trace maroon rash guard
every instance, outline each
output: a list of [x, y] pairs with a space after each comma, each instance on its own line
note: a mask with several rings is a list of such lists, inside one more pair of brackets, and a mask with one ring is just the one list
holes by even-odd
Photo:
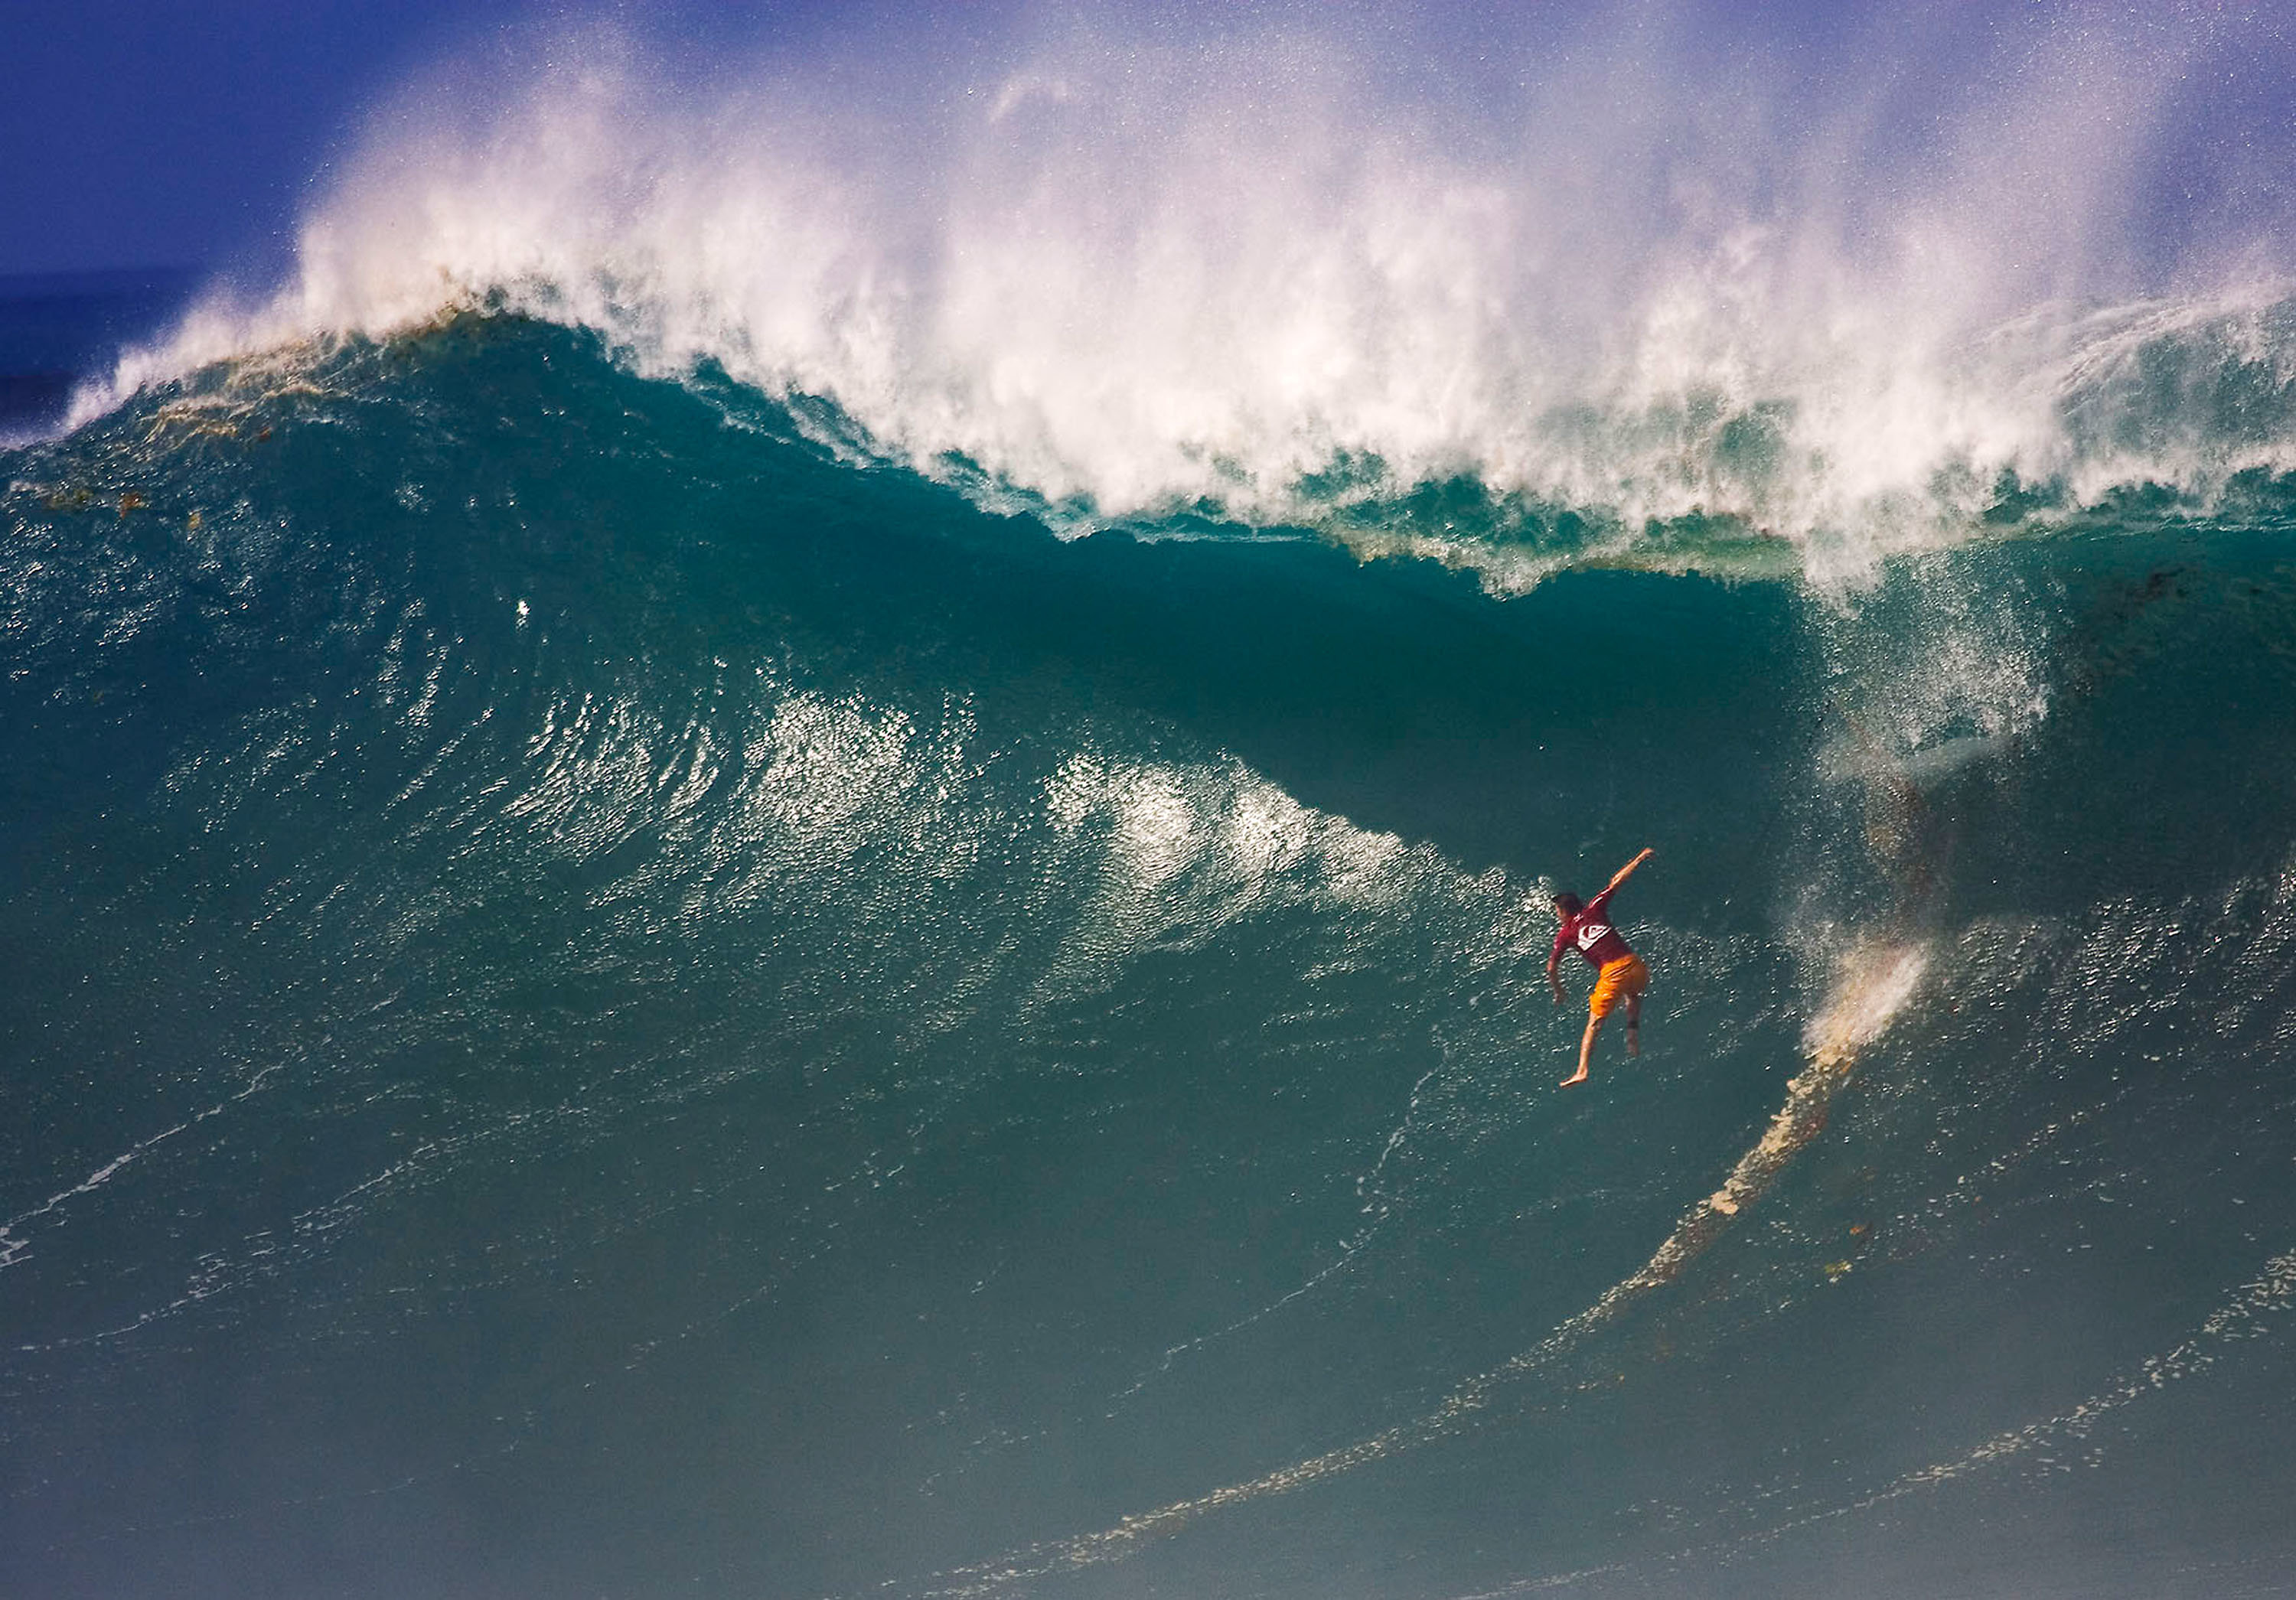
[[1617, 960], [1629, 956], [1634, 953], [1607, 918], [1607, 903], [1613, 890], [1606, 890], [1563, 921], [1558, 930], [1550, 959], [1558, 961], [1566, 948], [1575, 948], [1597, 971]]

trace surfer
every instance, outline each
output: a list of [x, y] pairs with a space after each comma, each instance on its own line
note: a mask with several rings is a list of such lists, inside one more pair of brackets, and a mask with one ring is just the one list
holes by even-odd
[[1627, 1009], [1627, 1040], [1629, 1055], [1638, 1055], [1641, 999], [1650, 980], [1646, 964], [1632, 951], [1607, 917], [1610, 897], [1655, 852], [1647, 847], [1614, 874], [1601, 892], [1586, 903], [1569, 891], [1556, 893], [1553, 903], [1561, 923], [1546, 966], [1546, 976], [1557, 1006], [1565, 998], [1557, 970], [1566, 948], [1573, 945], [1597, 972], [1576, 1073], [1560, 1087], [1571, 1087], [1587, 1079], [1592, 1050], [1607, 1017], [1623, 1001]]

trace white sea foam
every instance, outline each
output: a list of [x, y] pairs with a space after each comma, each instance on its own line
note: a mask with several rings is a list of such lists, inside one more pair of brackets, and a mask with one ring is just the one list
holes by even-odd
[[[2202, 482], [2288, 455], [2296, 430], [2272, 419], [2230, 435], [2140, 412], [2177, 399], [2136, 364], [2164, 340], [2206, 350], [2192, 385], [2233, 371], [2284, 408], [2296, 353], [2272, 320], [2286, 292], [2276, 262], [2240, 240], [2194, 242], [2173, 271], [2136, 244], [2189, 99], [2185, 73], [2239, 43], [2216, 29], [2028, 20], [1955, 55], [1907, 23], [1883, 22], [1808, 70], [1685, 12], [1631, 5], [1566, 37], [1488, 37], [1476, 94], [1439, 64], [1404, 84], [1382, 45], [1272, 25], [1019, 32], [957, 67], [846, 75], [835, 105], [785, 62], [676, 94], [610, 35], [562, 34], [515, 86], [464, 79], [394, 105], [301, 231], [292, 280], [269, 301], [197, 311], [164, 348], [131, 356], [83, 414], [146, 382], [281, 343], [407, 332], [459, 307], [491, 304], [598, 328], [642, 370], [675, 376], [707, 359], [772, 392], [830, 396], [890, 455], [936, 471], [962, 456], [997, 485], [1109, 518], [1207, 501], [1243, 520], [1317, 519], [1341, 500], [1466, 475], [1499, 495], [1604, 510], [1621, 520], [1725, 513], [1792, 540], [1813, 571], [1853, 577], [1890, 551], [1964, 536], [2005, 469], [2088, 496], [2131, 478]], [[1349, 463], [1344, 492], [1302, 483]]]

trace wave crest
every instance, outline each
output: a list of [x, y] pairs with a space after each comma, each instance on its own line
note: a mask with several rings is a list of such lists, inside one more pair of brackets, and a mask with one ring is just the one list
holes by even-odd
[[[1520, 89], [1453, 106], [1437, 85], [1400, 91], [1361, 46], [1264, 28], [1183, 45], [1076, 36], [1024, 41], [991, 70], [885, 80], [833, 106], [785, 80], [673, 94], [612, 38], [563, 40], [516, 94], [470, 84], [394, 113], [303, 228], [293, 282], [253, 309], [209, 305], [163, 349], [130, 357], [83, 415], [138, 385], [267, 344], [405, 332], [457, 308], [494, 307], [596, 329], [639, 371], [678, 377], [712, 367], [780, 398], [825, 397], [874, 452], [1077, 526], [1193, 513], [1251, 524], [1301, 523], [1473, 562], [1508, 586], [1579, 544], [1653, 560], [1685, 519], [1726, 524], [1758, 565], [1775, 546], [1808, 570], [1858, 574], [1882, 556], [2150, 480], [2205, 496], [2239, 472], [2290, 462], [2294, 306], [2278, 270], [2251, 249], [2205, 292], [2134, 294], [2128, 258], [2186, 67], [2225, 39], [2138, 40], [2042, 21], [1970, 72], [1853, 67], [1854, 40], [1824, 79], [1794, 79], [1755, 53], [1720, 58], [1685, 12], [1670, 29], [1602, 28], [1524, 62]], [[1447, 517], [1443, 485], [1472, 483], [1488, 514]], [[1920, 90], [1935, 132], [1906, 131]], [[1584, 514], [1564, 537], [1546, 506]]]

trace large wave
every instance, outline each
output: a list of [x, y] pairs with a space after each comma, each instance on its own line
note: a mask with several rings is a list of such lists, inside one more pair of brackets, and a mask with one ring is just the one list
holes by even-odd
[[[2284, 1395], [2291, 1006], [2288, 519], [2152, 525], [2136, 513], [2064, 538], [1989, 541], [1888, 563], [1850, 605], [1798, 587], [1583, 570], [1501, 603], [1426, 563], [1362, 564], [1311, 539], [1049, 537], [905, 471], [854, 468], [809, 412], [705, 373], [639, 377], [583, 330], [473, 314], [406, 336], [212, 368], [5, 462], [0, 714], [9, 742], [0, 1047], [16, 1152], [0, 1224], [10, 1437], [56, 1470], [1, 1498], [0, 1572], [27, 1592], [135, 1592], [165, 1571], [219, 1595], [253, 1571], [378, 1595], [452, 1588], [484, 1561], [517, 1593], [686, 1583], [775, 1593], [1262, 1588], [1438, 1595], [1496, 1585], [1710, 1593], [1723, 1567], [1825, 1593], [1824, 1540], [1884, 1552], [1896, 1518], [1925, 1518], [2015, 1577], [2065, 1563], [2122, 1593], [2077, 1496], [2117, 1485], [2162, 1502], [2177, 1561], [2226, 1506], [2258, 1551], [2270, 1471], [2227, 1485], [2172, 1471], [2189, 1418]], [[1659, 975], [1643, 1061], [1602, 1055], [1593, 1092], [1552, 1090], [1578, 1033], [1540, 987], [1546, 875], [1598, 874], [1655, 840], [1628, 931]], [[463, 1547], [429, 1546], [474, 1505], [502, 1509]], [[2268, 1464], [2283, 1446], [2251, 1421], [2226, 1432]], [[2078, 1485], [2029, 1481], [2077, 1450]], [[178, 1470], [223, 1441], [232, 1473]]]
[[1481, 23], [1472, 46], [1361, 18], [1077, 24], [1009, 18], [939, 65], [913, 40], [874, 66], [751, 55], [705, 77], [626, 34], [572, 28], [408, 93], [387, 110], [302, 226], [291, 277], [277, 294], [211, 304], [80, 402], [83, 418], [129, 390], [259, 349], [407, 331], [461, 308], [492, 306], [594, 327], [646, 373], [722, 372], [774, 395], [832, 401], [860, 446], [1078, 527], [1193, 511], [1242, 524], [1305, 523], [1472, 564], [1510, 587], [1552, 570], [1554, 544], [1665, 559], [1650, 523], [1715, 518], [1819, 575], [1869, 572], [1874, 557], [2152, 480], [2204, 500], [2243, 471], [2289, 464], [2296, 354], [2268, 143], [2242, 187], [2202, 156], [2251, 134], [2200, 80], [2248, 73], [2260, 22], [2043, 10], [1973, 33], [1947, 15], [1854, 20], [1790, 41], [1696, 9], [1628, 6], [1588, 20]]
[[[2272, 251], [2273, 169], [2179, 159], [2251, 126], [2243, 104], [2194, 119], [2265, 24], [2031, 12], [1984, 34], [1831, 18], [1797, 59], [1699, 12], [1636, 8], [1417, 57], [1346, 21], [994, 29], [952, 66], [889, 15], [838, 73], [756, 55], [701, 73], [622, 35], [553, 35], [550, 65], [449, 74], [390, 109], [309, 218], [283, 288], [210, 303], [84, 398], [75, 429], [0, 456], [1, 1013], [0, 1275], [8, 1284], [0, 1587], [103, 1592], [608, 1592], [1933, 1593], [1965, 1578], [2150, 1593], [2219, 1550], [2284, 1571], [2292, 1019], [2291, 307]], [[1645, 1057], [1556, 1095], [1579, 1027], [1540, 985], [1549, 890], [1658, 842], [1627, 929], [1656, 972]]]

